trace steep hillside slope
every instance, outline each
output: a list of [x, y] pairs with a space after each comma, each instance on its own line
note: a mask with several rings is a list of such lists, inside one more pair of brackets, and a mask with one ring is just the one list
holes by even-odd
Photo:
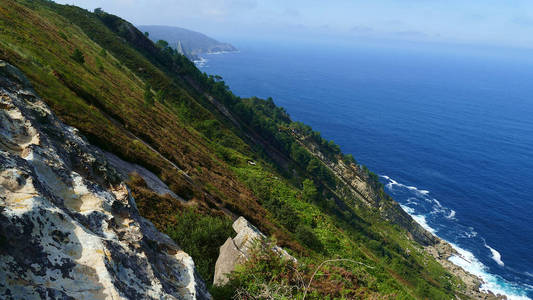
[[[0, 2], [0, 57], [25, 72], [37, 92], [63, 122], [80, 130], [90, 142], [115, 156], [112, 161], [121, 166], [122, 176], [130, 170], [150, 171], [173, 192], [162, 196], [151, 184], [155, 181], [142, 174], [131, 174], [129, 184], [141, 215], [151, 220], [158, 229], [166, 233], [194, 258], [200, 274], [207, 282], [211, 282], [219, 248], [232, 233], [231, 222], [242, 216], [294, 255], [309, 270], [326, 259], [343, 257], [373, 267], [365, 268], [348, 263], [328, 269], [329, 279], [312, 284], [310, 296], [317, 299], [329, 296], [333, 298], [376, 296], [394, 298], [429, 298], [433, 299], [468, 298], [476, 289], [475, 283], [467, 285], [437, 262], [423, 246], [430, 247], [440, 242], [417, 224], [388, 196], [374, 174], [356, 163], [353, 157], [343, 154], [335, 143], [326, 140], [307, 126], [292, 121], [287, 113], [270, 99], [242, 99], [232, 94], [221, 78], [204, 75], [187, 59], [170, 47], [154, 44], [141, 32], [125, 20], [101, 11], [94, 13], [72, 6], [58, 5], [50, 1], [8, 0]], [[232, 285], [220, 293], [234, 293], [238, 290], [260, 288], [251, 281], [237, 281], [239, 286]], [[271, 277], [266, 281], [283, 285], [283, 277]], [[282, 273], [274, 263], [270, 274]], [[247, 274], [245, 269], [241, 274], [254, 278], [261, 274]]]
[[158, 232], [150, 222], [140, 216], [127, 186], [119, 180], [116, 172], [110, 167], [102, 153], [79, 136], [76, 129], [63, 125], [35, 93], [23, 75], [15, 68], [0, 61], [0, 191], [0, 298], [5, 299], [66, 299], [71, 297], [77, 299], [141, 299], [209, 299], [205, 284], [198, 276], [191, 257], [180, 249], [169, 237]]

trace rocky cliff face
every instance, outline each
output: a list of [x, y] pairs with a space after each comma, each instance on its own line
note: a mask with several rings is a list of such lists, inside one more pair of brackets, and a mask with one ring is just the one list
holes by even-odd
[[169, 237], [157, 231], [152, 224], [140, 216], [128, 188], [107, 161], [103, 153], [86, 142], [75, 129], [60, 122], [31, 88], [24, 76], [15, 68], [0, 60], [0, 299], [186, 299], [210, 299], [202, 280], [197, 275], [191, 257], [180, 249]]
[[[358, 166], [354, 164], [347, 164], [341, 159], [335, 161], [322, 154], [317, 144], [295, 132], [295, 136], [303, 147], [309, 150], [314, 156], [322, 161], [336, 176], [341, 181], [341, 185], [338, 189], [338, 196], [350, 199], [356, 199], [355, 205], [363, 205], [378, 209], [381, 216], [386, 220], [407, 230], [412, 239], [425, 246], [438, 243], [438, 239], [415, 221], [402, 209], [398, 203], [388, 196], [380, 194], [376, 187], [372, 185], [369, 176]], [[354, 201], [346, 201], [349, 203]]]

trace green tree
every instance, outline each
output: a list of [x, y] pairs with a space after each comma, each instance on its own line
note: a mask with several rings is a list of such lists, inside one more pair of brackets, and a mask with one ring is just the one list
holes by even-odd
[[307, 168], [307, 172], [315, 176], [321, 177], [321, 163], [316, 158], [312, 158], [309, 162]]
[[295, 160], [298, 164], [305, 166], [309, 163], [310, 157], [309, 153], [304, 149], [296, 143], [293, 143], [291, 147], [291, 158]]
[[83, 64], [85, 63], [85, 59], [83, 54], [80, 49], [76, 48], [73, 53], [71, 57], [73, 60], [81, 64]]
[[161, 49], [165, 49], [165, 48], [169, 47], [169, 45], [167, 41], [163, 40], [159, 40], [156, 42], [156, 46]]
[[304, 201], [310, 202], [314, 201], [317, 199], [318, 193], [316, 188], [312, 180], [306, 178], [303, 182], [302, 197]]
[[355, 159], [352, 154], [348, 154], [344, 155], [343, 159], [345, 164], [357, 164], [356, 160]]

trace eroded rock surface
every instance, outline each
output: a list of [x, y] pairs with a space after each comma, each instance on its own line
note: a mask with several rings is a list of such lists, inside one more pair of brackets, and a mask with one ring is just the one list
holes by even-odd
[[210, 299], [203, 282], [197, 275], [192, 258], [180, 249], [169, 237], [157, 231], [151, 223], [140, 216], [128, 188], [109, 164], [102, 153], [79, 135], [76, 129], [62, 124], [31, 88], [28, 82], [18, 70], [0, 60], [0, 299]]
[[[231, 225], [237, 234], [234, 238], [229, 237], [226, 241], [220, 248], [220, 253], [215, 266], [214, 280], [213, 284], [218, 286], [226, 284], [228, 281], [227, 275], [233, 271], [237, 265], [244, 263], [249, 256], [250, 252], [254, 246], [254, 242], [264, 241], [268, 238], [253, 225], [241, 216]], [[279, 246], [275, 246], [271, 249], [285, 259], [296, 261], [296, 259]]]

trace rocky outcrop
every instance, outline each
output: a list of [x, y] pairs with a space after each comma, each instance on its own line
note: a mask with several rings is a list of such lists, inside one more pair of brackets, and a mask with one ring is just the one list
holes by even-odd
[[409, 237], [423, 246], [425, 251], [432, 256], [446, 269], [451, 273], [461, 279], [466, 284], [455, 287], [463, 294], [472, 299], [484, 299], [488, 300], [507, 299], [504, 297], [480, 290], [482, 279], [466, 271], [460, 267], [452, 263], [449, 258], [455, 255], [459, 255], [450, 244], [442, 240], [426, 230], [401, 208], [399, 204], [390, 197], [383, 193], [379, 193], [377, 185], [373, 184], [368, 173], [359, 166], [352, 163], [346, 163], [341, 159], [334, 160], [325, 156], [320, 150], [317, 144], [297, 132], [293, 132], [299, 143], [327, 166], [331, 172], [335, 174], [340, 183], [341, 188], [337, 187], [337, 195], [346, 199], [357, 199], [351, 202], [355, 205], [362, 205], [371, 208], [375, 208], [385, 220], [397, 225], [406, 230]]
[[437, 238], [421, 226], [408, 214], [401, 208], [399, 204], [387, 195], [379, 192], [379, 187], [373, 185], [369, 176], [360, 166], [350, 163], [345, 163], [341, 158], [333, 159], [325, 156], [320, 150], [317, 144], [311, 140], [294, 131], [293, 134], [303, 148], [305, 148], [324, 164], [336, 176], [340, 183], [335, 192], [339, 198], [344, 198], [347, 203], [352, 203], [357, 206], [361, 205], [376, 209], [384, 219], [405, 229], [409, 234], [412, 239], [425, 246], [434, 244], [438, 242]]
[[482, 280], [476, 276], [466, 271], [462, 268], [456, 265], [450, 261], [450, 257], [456, 256], [468, 262], [467, 258], [462, 257], [449, 243], [439, 239], [436, 244], [424, 247], [426, 252], [433, 256], [437, 261], [451, 273], [459, 278], [466, 286], [459, 286], [456, 288], [472, 299], [498, 300], [507, 299], [505, 296], [495, 295], [489, 291], [480, 291], [480, 287], [482, 283]]
[[5, 62], [0, 62], [0, 299], [210, 299], [204, 283], [197, 274], [191, 257], [180, 249], [169, 237], [157, 231], [153, 225], [139, 215], [133, 198], [118, 174], [108, 163], [103, 153], [89, 144], [76, 130], [61, 123], [32, 89], [22, 73]]
[[[226, 241], [220, 248], [220, 253], [215, 266], [215, 271], [213, 284], [219, 286], [226, 284], [228, 281], [227, 275], [233, 271], [234, 271], [236, 266], [245, 262], [249, 256], [255, 243], [263, 241], [268, 238], [254, 226], [248, 222], [245, 218], [241, 216], [231, 225], [237, 234], [234, 238], [229, 237]], [[275, 246], [271, 249], [283, 258], [296, 262], [296, 259], [279, 246]]]

